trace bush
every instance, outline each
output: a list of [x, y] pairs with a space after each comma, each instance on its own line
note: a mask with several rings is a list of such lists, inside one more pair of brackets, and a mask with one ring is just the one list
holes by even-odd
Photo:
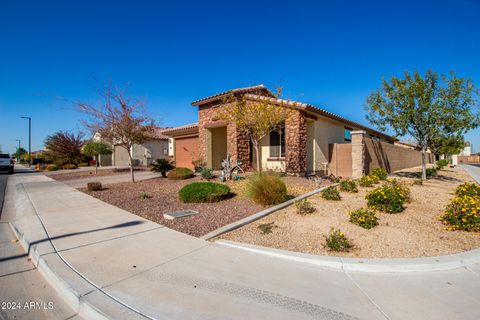
[[343, 191], [354, 193], [358, 192], [357, 182], [355, 180], [349, 179], [345, 179], [347, 180], [342, 180], [340, 183], [340, 190]]
[[379, 182], [379, 178], [377, 176], [371, 175], [366, 175], [368, 176], [364, 176], [359, 179], [359, 185], [363, 187], [370, 187]]
[[464, 195], [455, 197], [447, 206], [444, 215], [440, 218], [444, 223], [452, 226], [446, 229], [451, 230], [480, 231], [480, 196], [475, 196]]
[[378, 225], [378, 218], [375, 213], [374, 211], [368, 209], [362, 208], [353, 211], [349, 213], [350, 219], [349, 221], [361, 227], [366, 229], [370, 229]]
[[377, 177], [380, 180], [386, 180], [388, 176], [388, 172], [385, 169], [381, 168], [376, 168], [372, 170], [370, 174]]
[[427, 168], [426, 170], [426, 174], [427, 178], [430, 178], [437, 175], [437, 169], [434, 167], [430, 168]]
[[438, 169], [439, 170], [443, 169], [445, 167], [449, 164], [449, 161], [445, 159], [441, 159], [441, 160], [436, 161], [436, 166]]
[[203, 167], [199, 169], [200, 174], [203, 179], [209, 180], [214, 178], [213, 170], [210, 169], [206, 167]]
[[316, 207], [309, 201], [306, 199], [301, 199], [303, 200], [296, 201], [295, 204], [297, 212], [297, 214], [304, 215], [310, 214], [315, 212], [316, 211]]
[[271, 222], [269, 223], [260, 224], [257, 228], [261, 230], [262, 234], [268, 234], [272, 233], [273, 229], [277, 227], [274, 223], [275, 222]]
[[179, 193], [179, 197], [182, 202], [187, 203], [192, 203], [217, 202], [222, 200], [228, 197], [230, 193], [230, 189], [227, 185], [218, 183], [208, 182], [196, 182], [186, 185], [180, 189]]
[[82, 162], [78, 164], [78, 167], [85, 167], [89, 166], [89, 164], [84, 162]]
[[154, 172], [160, 172], [162, 176], [162, 177], [166, 177], [167, 172], [175, 168], [174, 164], [175, 163], [165, 158], [161, 158], [156, 160], [151, 163], [151, 168], [150, 170]]
[[47, 165], [45, 169], [48, 171], [56, 171], [60, 168], [56, 165], [54, 164], [51, 164]]
[[328, 236], [325, 236], [325, 247], [332, 251], [349, 251], [349, 250], [352, 246], [349, 240], [345, 235], [345, 234], [338, 229], [331, 228]]
[[146, 192], [140, 192], [139, 197], [141, 198], [139, 199], [145, 200], [152, 197], [151, 196], [151, 195]]
[[467, 182], [457, 187], [455, 193], [458, 196], [467, 196], [476, 197], [474, 196], [480, 197], [480, 187], [477, 183]]
[[168, 179], [173, 180], [180, 180], [187, 179], [193, 177], [193, 171], [187, 168], [179, 167], [172, 170], [168, 173]]
[[247, 196], [255, 202], [264, 206], [271, 205], [275, 205], [283, 202], [287, 200], [287, 189], [285, 184], [279, 176], [271, 174], [265, 173], [253, 174], [247, 181], [246, 186], [246, 192]]
[[95, 166], [96, 164], [96, 160], [92, 159], [94, 160], [90, 160], [89, 162], [90, 166]]
[[87, 183], [87, 190], [90, 191], [97, 191], [102, 190], [102, 184], [99, 182], [91, 182]]
[[321, 192], [321, 197], [328, 200], [333, 200], [337, 201], [341, 199], [340, 193], [339, 192], [335, 186], [329, 186]]
[[376, 188], [370, 192], [366, 195], [367, 203], [369, 207], [389, 213], [396, 213], [404, 211], [404, 204], [409, 198], [409, 191], [408, 187], [401, 185], [397, 180], [392, 180], [384, 185]]
[[73, 164], [66, 164], [62, 166], [62, 169], [69, 170], [77, 169], [77, 165]]

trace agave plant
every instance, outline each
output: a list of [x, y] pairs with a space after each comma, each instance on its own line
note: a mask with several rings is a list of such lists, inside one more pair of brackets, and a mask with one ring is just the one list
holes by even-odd
[[162, 177], [166, 177], [167, 172], [175, 168], [174, 162], [164, 158], [162, 158], [156, 160], [152, 162], [151, 167], [151, 171], [157, 172], [161, 172]]

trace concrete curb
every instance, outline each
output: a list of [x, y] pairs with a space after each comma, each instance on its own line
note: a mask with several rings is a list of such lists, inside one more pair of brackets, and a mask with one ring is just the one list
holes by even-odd
[[260, 219], [273, 213], [277, 211], [287, 207], [293, 204], [297, 201], [304, 199], [321, 192], [328, 187], [333, 186], [338, 186], [340, 183], [335, 183], [312, 191], [301, 195], [297, 197], [284, 202], [275, 206], [270, 207], [254, 214], [245, 218], [232, 223], [217, 229], [201, 237], [202, 239], [207, 240], [214, 238], [218, 236], [236, 229]]
[[363, 272], [372, 273], [395, 273], [418, 272], [445, 271], [465, 267], [480, 262], [480, 249], [476, 249], [456, 254], [442, 256], [418, 258], [376, 259], [363, 259], [323, 256], [300, 253], [235, 242], [226, 240], [218, 240], [214, 243], [224, 246], [268, 256], [300, 263], [310, 264], [319, 267], [330, 268], [345, 271]]

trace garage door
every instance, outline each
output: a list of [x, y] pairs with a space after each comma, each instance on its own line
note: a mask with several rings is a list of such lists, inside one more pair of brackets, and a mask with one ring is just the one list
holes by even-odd
[[130, 166], [129, 165], [129, 161], [130, 163], [128, 152], [126, 149], [120, 146], [115, 146], [114, 149], [114, 165], [120, 167]]
[[175, 138], [175, 161], [176, 167], [184, 167], [194, 169], [193, 162], [194, 160], [198, 160], [199, 154], [199, 137], [190, 137], [188, 138]]

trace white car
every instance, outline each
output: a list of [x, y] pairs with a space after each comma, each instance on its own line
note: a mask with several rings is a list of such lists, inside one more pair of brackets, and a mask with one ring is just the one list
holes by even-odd
[[14, 172], [14, 162], [11, 158], [9, 154], [1, 154], [0, 152], [0, 171], [8, 171], [9, 174], [13, 174]]

